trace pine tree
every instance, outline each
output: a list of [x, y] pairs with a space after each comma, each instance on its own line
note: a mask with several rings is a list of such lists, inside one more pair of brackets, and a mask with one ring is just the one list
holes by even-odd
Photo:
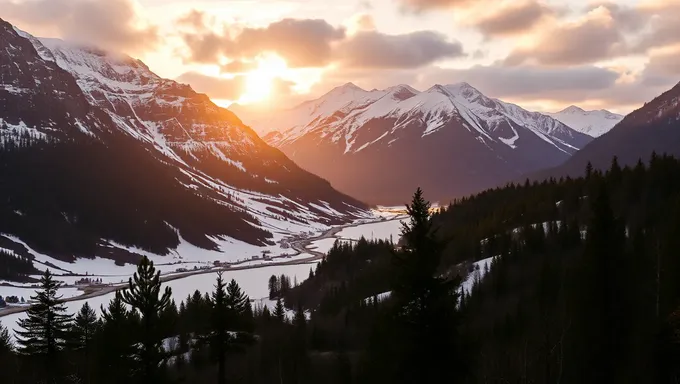
[[60, 353], [67, 345], [72, 316], [66, 314], [66, 307], [61, 300], [61, 296], [57, 296], [60, 283], [54, 281], [49, 269], [45, 271], [40, 281], [41, 290], [36, 292], [36, 295], [30, 298], [38, 302], [29, 308], [26, 319], [21, 319], [17, 323], [22, 330], [16, 331], [20, 354], [40, 359], [44, 370], [45, 379], [49, 382], [55, 380], [59, 374], [57, 369], [61, 368], [59, 358]]
[[91, 375], [90, 370], [94, 336], [97, 330], [98, 321], [95, 313], [86, 301], [81, 309], [77, 314], [72, 329], [72, 349], [79, 352], [82, 356], [83, 360], [78, 366], [79, 369], [82, 368], [83, 374], [83, 380], [87, 383], [91, 383]]
[[276, 303], [275, 309], [273, 314], [275, 319], [277, 319], [279, 323], [284, 323], [287, 321], [285, 311], [285, 309], [282, 302], [280, 298], [279, 298]]
[[143, 257], [133, 278], [129, 278], [129, 287], [122, 294], [122, 301], [141, 313], [141, 327], [140, 331], [141, 341], [135, 352], [135, 357], [140, 366], [138, 374], [141, 382], [147, 383], [159, 381], [159, 365], [166, 357], [162, 347], [162, 336], [159, 331], [159, 315], [170, 305], [171, 291], [170, 287], [166, 287], [161, 296], [160, 271], [156, 271], [151, 261], [147, 257]]
[[230, 313], [227, 293], [225, 289], [226, 285], [222, 277], [222, 273], [218, 271], [215, 289], [212, 294], [211, 303], [211, 333], [208, 341], [210, 346], [212, 357], [218, 363], [217, 382], [220, 384], [226, 383], [226, 356], [232, 337], [230, 329], [233, 324], [233, 318]]
[[628, 286], [623, 272], [627, 269], [623, 246], [626, 242], [622, 224], [614, 217], [607, 187], [601, 184], [591, 204], [591, 219], [588, 225], [584, 251], [581, 263], [579, 295], [576, 300], [575, 328], [574, 347], [572, 351], [579, 362], [580, 371], [582, 375], [577, 381], [585, 383], [617, 382], [616, 366], [621, 363], [623, 346], [628, 337], [626, 326], [628, 319], [625, 310], [628, 302], [627, 295]]
[[0, 356], [5, 356], [13, 351], [13, 346], [10, 335], [8, 329], [0, 324]]
[[411, 383], [415, 382], [430, 383], [455, 381], [457, 375], [461, 375], [461, 358], [457, 333], [457, 318], [456, 308], [458, 295], [457, 288], [459, 281], [438, 277], [437, 269], [440, 263], [444, 244], [437, 239], [436, 231], [433, 227], [429, 211], [430, 205], [423, 197], [420, 187], [414, 195], [411, 204], [406, 207], [411, 220], [402, 227], [402, 237], [406, 240], [403, 251], [394, 253], [397, 273], [393, 282], [391, 299], [393, 306], [387, 314], [387, 319], [377, 321], [377, 335], [369, 352], [372, 368], [379, 378], [381, 372], [388, 372], [395, 376], [385, 377], [386, 381]]
[[276, 275], [272, 275], [269, 280], [268, 282], [269, 294], [269, 299], [272, 300], [278, 297], [279, 294], [278, 279]]
[[122, 384], [129, 382], [129, 376], [133, 363], [129, 356], [134, 355], [133, 339], [130, 334], [133, 332], [130, 314], [123, 301], [120, 290], [110, 302], [107, 308], [101, 307], [103, 321], [101, 328], [101, 344], [106, 348], [99, 348], [97, 355], [98, 366], [103, 374], [100, 380], [106, 383]]
[[294, 328], [294, 331], [292, 336], [290, 349], [293, 354], [292, 359], [293, 377], [296, 382], [306, 382], [308, 377], [309, 363], [307, 353], [307, 339], [306, 335], [307, 321], [302, 306], [299, 304], [293, 317], [292, 324]]
[[4, 370], [3, 373], [6, 377], [7, 382], [11, 382], [13, 378], [13, 372], [11, 371], [16, 371], [15, 357], [13, 344], [8, 329], [0, 324], [0, 363]]

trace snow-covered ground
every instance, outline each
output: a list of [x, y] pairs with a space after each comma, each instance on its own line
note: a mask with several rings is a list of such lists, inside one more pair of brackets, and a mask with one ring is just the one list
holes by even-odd
[[335, 236], [342, 239], [350, 239], [359, 240], [362, 236], [368, 239], [384, 239], [388, 240], [391, 238], [396, 243], [398, 242], [401, 232], [401, 222], [404, 220], [390, 220], [386, 221], [345, 228], [336, 234]]
[[[233, 271], [224, 271], [223, 278], [228, 281], [235, 279], [243, 290], [253, 299], [258, 300], [268, 297], [268, 281], [271, 276], [284, 274], [290, 277], [291, 282], [297, 281], [301, 282], [308, 277], [310, 268], [314, 268], [316, 262], [296, 265], [275, 266]], [[173, 299], [178, 303], [197, 290], [203, 293], [213, 291], [217, 273], [206, 273], [171, 281], [162, 285], [171, 287], [173, 294]], [[101, 304], [106, 307], [115, 294], [108, 294], [84, 300], [78, 300], [65, 303], [70, 314], [78, 311], [86, 301], [99, 313]], [[14, 330], [17, 320], [26, 317], [26, 312], [0, 317], [0, 323]], [[66, 297], [69, 289], [63, 289], [59, 291]]]
[[[262, 267], [243, 270], [224, 271], [224, 278], [230, 280], [234, 278], [249, 296], [264, 305], [273, 305], [268, 300], [268, 280], [271, 275], [287, 274], [294, 281], [302, 282], [308, 277], [310, 268], [314, 268], [315, 262], [296, 265], [285, 265], [267, 266], [271, 262], [300, 260], [312, 257], [308, 252], [288, 258], [280, 258], [270, 261], [259, 259], [244, 258], [245, 262], [237, 264], [240, 266]], [[129, 264], [123, 267], [114, 265], [112, 261], [105, 259], [81, 259], [76, 263], [53, 263], [54, 259], [31, 250], [40, 260], [54, 264], [60, 268], [82, 274], [88, 273], [90, 279], [101, 279], [104, 284], [118, 285], [126, 282], [137, 268]], [[400, 220], [387, 220], [382, 222], [363, 224], [346, 228], [336, 234], [334, 238], [323, 239], [312, 242], [308, 248], [320, 252], [327, 252], [332, 246], [336, 239], [358, 239], [362, 237], [378, 239], [393, 239], [396, 243], [399, 239], [401, 227]], [[213, 290], [217, 273], [207, 273], [194, 275], [168, 282], [173, 291], [173, 299], [178, 303], [197, 290], [208, 293]], [[167, 256], [150, 255], [163, 275], [169, 275], [180, 267], [193, 270], [194, 266], [212, 266], [213, 257], [196, 255], [195, 260], [190, 261], [183, 257], [179, 264], [163, 264], [180, 261]], [[70, 313], [76, 313], [86, 300], [98, 313], [101, 305], [106, 306], [115, 294], [111, 293], [106, 295], [65, 303]], [[0, 296], [15, 295], [28, 299], [36, 289], [24, 283], [23, 287], [0, 287]], [[84, 276], [64, 276], [65, 272], [51, 269], [55, 274], [56, 279], [67, 284], [73, 284]], [[25, 313], [21, 313], [0, 317], [0, 323], [13, 328], [17, 319], [26, 317]], [[78, 296], [83, 293], [76, 288], [63, 288], [59, 291], [66, 298]], [[395, 213], [382, 213], [387, 219], [397, 217]], [[281, 253], [292, 253], [292, 249], [281, 249]], [[179, 253], [185, 256], [192, 253]]]

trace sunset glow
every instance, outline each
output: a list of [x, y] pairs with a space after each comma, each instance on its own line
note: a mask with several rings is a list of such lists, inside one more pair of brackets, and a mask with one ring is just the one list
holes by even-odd
[[284, 59], [274, 55], [267, 55], [258, 59], [257, 68], [247, 73], [243, 93], [237, 101], [241, 104], [248, 104], [265, 101], [270, 98], [273, 92], [274, 85], [275, 80], [286, 75], [288, 68]]

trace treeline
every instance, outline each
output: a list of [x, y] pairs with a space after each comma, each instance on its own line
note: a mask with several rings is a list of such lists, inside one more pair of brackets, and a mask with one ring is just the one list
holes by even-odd
[[[489, 273], [467, 293], [455, 288], [459, 302], [446, 329], [454, 334], [450, 344], [427, 343], [424, 335], [416, 348], [427, 357], [430, 349], [451, 352], [451, 359], [429, 369], [446, 370], [459, 377], [444, 382], [485, 383], [542, 383], [557, 382], [600, 383], [604, 382], [657, 383], [677, 382], [680, 378], [680, 282], [680, 162], [672, 157], [653, 155], [648, 166], [640, 162], [634, 167], [620, 167], [615, 158], [606, 173], [587, 169], [585, 177], [508, 186], [456, 202], [429, 219], [437, 242], [425, 248], [427, 257], [403, 270], [404, 250], [385, 251], [386, 266], [374, 268], [383, 253], [374, 248], [367, 257], [360, 257], [360, 246], [336, 245], [312, 277], [286, 294], [286, 300], [315, 307], [309, 327], [314, 348], [355, 356], [352, 382], [362, 382], [369, 375], [376, 382], [397, 382], [417, 368], [416, 359], [399, 362], [409, 341], [408, 332], [390, 333], [386, 330], [399, 324], [390, 308], [403, 308], [398, 298], [402, 275], [429, 269], [423, 276], [450, 276], [454, 281], [468, 262], [494, 256]], [[378, 302], [371, 294], [392, 290], [391, 298]], [[425, 375], [411, 377], [412, 382], [440, 382]], [[427, 329], [433, 329], [439, 315], [427, 315]], [[408, 310], [423, 309], [422, 301], [409, 301]], [[392, 377], [395, 365], [410, 370]], [[413, 230], [405, 232], [405, 245], [412, 243]], [[332, 300], [332, 311], [321, 304]], [[382, 374], [368, 375], [381, 366]], [[410, 228], [421, 221], [412, 218]], [[456, 294], [445, 296], [456, 302]], [[435, 261], [438, 251], [442, 260]], [[384, 279], [376, 278], [382, 271]]]
[[[207, 296], [197, 292], [175, 307], [162, 291], [152, 266], [142, 264], [128, 291], [117, 298], [95, 329], [106, 329], [107, 314], [127, 310], [124, 320], [111, 332], [94, 331], [93, 344], [119, 347], [91, 349], [92, 353], [71, 346], [72, 341], [57, 344], [54, 361], [62, 361], [64, 383], [76, 374], [80, 382], [223, 382], [221, 378], [240, 383], [588, 383], [671, 383], [680, 380], [680, 256], [680, 162], [670, 157], [654, 156], [648, 165], [621, 169], [615, 160], [608, 172], [587, 171], [584, 178], [530, 183], [487, 192], [459, 202], [433, 217], [420, 189], [408, 207], [409, 217], [399, 247], [390, 242], [361, 240], [355, 244], [338, 243], [299, 286], [286, 277], [273, 276], [269, 283], [271, 298], [277, 300], [276, 309], [252, 308], [233, 283]], [[47, 368], [21, 341], [9, 377], [18, 383]], [[469, 262], [492, 255], [490, 270], [468, 291], [462, 292], [460, 284]], [[63, 340], [72, 340], [72, 324], [66, 319]], [[390, 291], [390, 297], [378, 301], [377, 294]], [[31, 330], [31, 322], [20, 324], [24, 330]], [[35, 306], [35, 316], [47, 306]]]
[[30, 281], [29, 275], [39, 273], [33, 266], [31, 259], [2, 250], [0, 250], [0, 280], [19, 281]]
[[203, 295], [197, 291], [177, 306], [171, 298], [171, 288], [161, 289], [160, 276], [148, 259], [144, 258], [126, 290], [117, 293], [106, 308], [102, 307], [100, 318], [86, 302], [77, 314], [67, 314], [59, 295], [59, 285], [48, 270], [41, 280], [41, 288], [33, 298], [37, 303], [29, 309], [27, 318], [18, 321], [16, 333], [0, 327], [0, 369], [4, 383], [93, 383], [254, 382], [296, 382], [310, 372], [306, 354], [306, 320], [302, 308], [290, 317], [280, 301], [272, 314], [266, 307], [253, 310], [249, 299], [234, 280], [227, 284], [219, 273], [213, 293]]

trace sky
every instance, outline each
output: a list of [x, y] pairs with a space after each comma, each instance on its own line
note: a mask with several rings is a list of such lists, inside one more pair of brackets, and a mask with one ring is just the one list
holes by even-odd
[[143, 61], [158, 75], [186, 83], [224, 107], [233, 101], [265, 109], [286, 108], [321, 95], [349, 81], [367, 90], [405, 83], [423, 91], [434, 85], [466, 81], [488, 96], [512, 102], [534, 111], [557, 111], [570, 105], [628, 113], [680, 82], [680, 0], [559, 1], [555, 0], [159, 0], [0, 0], [0, 17], [37, 36], [57, 37], [128, 54]]

